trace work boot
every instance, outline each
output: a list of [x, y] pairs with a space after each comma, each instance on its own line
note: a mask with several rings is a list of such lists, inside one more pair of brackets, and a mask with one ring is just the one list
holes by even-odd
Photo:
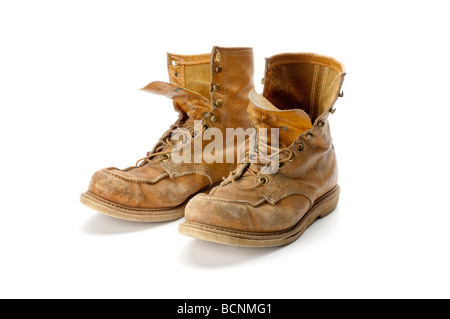
[[[154, 148], [134, 166], [125, 169], [107, 168], [97, 171], [90, 181], [89, 190], [81, 195], [81, 202], [85, 205], [109, 216], [127, 220], [146, 222], [154, 222], [172, 220], [182, 217], [187, 203], [198, 192], [207, 192], [222, 181], [236, 166], [237, 146], [234, 148], [234, 140], [224, 146], [213, 148], [211, 155], [216, 161], [204, 159], [202, 154], [209, 142], [203, 139], [203, 135], [214, 129], [225, 136], [227, 128], [248, 128], [250, 124], [246, 111], [249, 101], [248, 96], [253, 87], [253, 50], [249, 48], [228, 48], [214, 47], [211, 54], [193, 55], [180, 55], [168, 54], [168, 66], [170, 83], [160, 82], [153, 82], [142, 89], [148, 92], [165, 96], [173, 100], [175, 109], [179, 114], [179, 118], [161, 138]], [[184, 154], [175, 159], [173, 155]], [[173, 136], [178, 136], [178, 140], [174, 140]]]
[[[333, 106], [339, 95], [345, 73], [344, 66], [333, 58], [309, 53], [276, 55], [266, 60], [263, 96], [251, 90], [248, 113], [260, 139], [262, 129], [278, 129], [279, 146], [275, 148], [271, 142], [271, 152], [258, 152], [258, 161], [251, 161], [254, 157], [250, 147], [245, 159], [220, 186], [216, 187], [208, 194], [199, 194], [190, 201], [186, 208], [185, 222], [180, 225], [179, 230], [181, 234], [208, 241], [237, 246], [261, 247], [278, 246], [290, 243], [299, 238], [303, 233], [317, 218], [326, 216], [336, 208], [339, 199], [338, 172], [335, 152], [330, 133], [328, 117], [334, 110]], [[273, 135], [267, 133], [266, 143], [274, 140]], [[268, 162], [267, 159], [279, 158], [276, 162], [272, 161]], [[260, 157], [266, 157], [264, 162]]]

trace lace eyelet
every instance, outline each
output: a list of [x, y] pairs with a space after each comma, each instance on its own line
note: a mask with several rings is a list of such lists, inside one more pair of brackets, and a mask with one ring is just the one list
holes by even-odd
[[268, 177], [266, 176], [261, 176], [258, 180], [258, 182], [262, 184], [263, 185], [267, 184], [269, 181]]
[[302, 152], [304, 148], [303, 143], [299, 143], [297, 146], [297, 150], [298, 152]]
[[205, 123], [205, 124], [202, 125], [202, 129], [205, 130], [209, 129], [211, 127], [209, 125]]
[[170, 158], [170, 154], [164, 154], [162, 158], [163, 163], [164, 162], [168, 162], [166, 161], [170, 160], [171, 156]]

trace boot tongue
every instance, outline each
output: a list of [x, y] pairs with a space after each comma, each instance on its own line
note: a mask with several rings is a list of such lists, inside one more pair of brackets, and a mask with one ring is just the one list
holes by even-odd
[[211, 109], [210, 101], [206, 98], [197, 93], [183, 88], [176, 85], [164, 82], [156, 81], [149, 84], [141, 90], [151, 93], [165, 96], [173, 100], [174, 104], [175, 110], [184, 114], [190, 119], [199, 120], [203, 119], [203, 114], [210, 111]]
[[250, 101], [247, 111], [256, 129], [263, 128], [269, 129], [268, 130], [267, 134], [270, 135], [270, 129], [275, 128], [279, 128], [279, 139], [280, 147], [286, 147], [292, 144], [299, 135], [312, 128], [311, 118], [302, 110], [298, 109], [284, 110], [280, 110], [265, 98], [259, 94], [254, 90], [252, 90], [249, 95]]

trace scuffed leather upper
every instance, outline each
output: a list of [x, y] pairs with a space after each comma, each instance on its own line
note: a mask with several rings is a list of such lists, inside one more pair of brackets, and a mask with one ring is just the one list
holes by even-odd
[[[245, 129], [249, 127], [250, 122], [246, 114], [246, 108], [248, 104], [248, 93], [253, 87], [253, 50], [249, 48], [228, 48], [214, 47], [212, 54], [190, 55], [180, 55], [168, 54], [168, 67], [170, 83], [152, 82], [142, 90], [155, 94], [163, 95], [173, 100], [175, 109], [180, 115], [178, 120], [175, 124], [188, 129], [193, 129], [193, 120], [201, 120], [210, 127], [219, 128], [225, 137], [225, 129], [241, 127]], [[161, 161], [161, 156], [157, 155], [150, 161], [137, 166], [133, 166], [123, 170], [115, 168], [105, 168], [95, 173], [90, 182], [89, 192], [118, 204], [126, 206], [153, 209], [173, 208], [183, 203], [191, 196], [201, 190], [220, 181], [235, 167], [236, 163], [207, 163], [203, 160], [199, 163], [176, 163], [171, 160]], [[150, 154], [155, 151], [162, 143], [158, 143]], [[221, 100], [220, 106], [215, 105], [217, 100]], [[171, 134], [167, 134], [160, 139], [168, 138]], [[203, 141], [203, 147], [211, 141]], [[218, 121], [213, 121], [213, 116]]]
[[260, 96], [252, 92], [248, 109], [253, 124], [258, 130], [263, 127], [276, 127], [280, 129], [280, 148], [287, 147], [291, 152], [290, 160], [284, 162], [276, 173], [265, 175], [268, 179], [268, 183], [255, 187], [262, 176], [261, 172], [255, 176], [254, 172], [260, 172], [261, 164], [241, 164], [234, 174], [213, 190], [209, 195], [199, 194], [190, 201], [186, 208], [186, 221], [234, 230], [252, 232], [274, 232], [286, 230], [294, 226], [312, 206], [317, 199], [336, 186], [338, 175], [337, 163], [328, 121], [329, 111], [337, 99], [345, 73], [343, 65], [331, 58], [314, 54], [284, 54], [267, 59], [264, 96]]

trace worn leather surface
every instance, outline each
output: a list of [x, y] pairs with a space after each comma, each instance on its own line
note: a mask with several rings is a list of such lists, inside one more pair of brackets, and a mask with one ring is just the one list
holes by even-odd
[[[211, 56], [211, 74], [212, 74], [210, 91], [212, 110], [202, 121], [211, 128], [217, 128], [221, 130], [224, 137], [226, 136], [226, 128], [240, 128], [247, 129], [250, 125], [250, 121], [246, 111], [249, 101], [248, 94], [254, 88], [253, 75], [254, 70], [253, 61], [253, 50], [250, 48], [226, 48], [214, 47]], [[162, 162], [161, 164], [171, 177], [175, 177], [192, 174], [201, 174], [209, 178], [210, 184], [214, 184], [218, 182], [232, 170], [236, 167], [236, 158], [238, 146], [234, 142], [230, 145], [224, 145], [224, 151], [217, 150], [219, 153], [223, 153], [222, 160], [223, 163], [207, 163], [203, 161], [199, 164], [195, 165], [183, 163], [176, 163], [173, 161]], [[233, 153], [234, 161], [231, 163], [227, 163], [226, 156], [227, 153]], [[220, 88], [217, 92], [212, 88], [215, 84], [219, 84]], [[215, 106], [218, 100], [222, 101], [222, 106]], [[204, 140], [203, 147], [212, 141]], [[217, 122], [212, 121], [213, 116], [217, 118]], [[221, 72], [217, 72], [217, 67], [220, 67]]]
[[164, 96], [173, 100], [175, 109], [178, 113], [185, 114], [190, 119], [201, 120], [205, 112], [211, 112], [211, 103], [208, 99], [197, 93], [183, 88], [174, 84], [157, 81], [155, 81], [142, 88], [142, 90], [150, 93]]
[[319, 115], [329, 110], [335, 101], [342, 83], [345, 73], [345, 69], [343, 65], [333, 58], [312, 53], [286, 53], [274, 56], [266, 60], [266, 72], [263, 96], [269, 100], [280, 109], [302, 109], [309, 115], [313, 122], [316, 120]]
[[199, 94], [210, 100], [211, 69], [211, 54], [185, 55], [180, 55], [168, 53], [167, 55], [168, 69], [170, 83], [187, 89], [188, 90], [194, 91]]
[[[144, 91], [165, 96], [173, 100], [175, 109], [179, 114], [179, 118], [175, 124], [180, 127], [193, 130], [193, 120], [202, 120], [204, 124], [221, 130], [225, 136], [225, 128], [249, 127], [250, 122], [246, 114], [246, 108], [249, 102], [248, 95], [253, 86], [253, 50], [249, 48], [228, 48], [214, 47], [211, 54], [189, 55], [168, 54], [168, 67], [170, 83], [153, 82], [143, 88]], [[191, 163], [176, 163], [172, 160], [162, 161], [161, 155], [157, 155], [150, 160], [125, 169], [107, 168], [100, 170], [93, 175], [89, 187], [89, 192], [100, 197], [124, 206], [154, 209], [165, 209], [176, 207], [184, 203], [190, 196], [211, 185], [218, 183], [236, 166], [236, 162], [226, 163], [226, 152], [236, 156], [237, 145], [232, 148], [225, 148], [216, 152], [223, 155], [224, 163], [208, 163], [202, 160], [198, 163], [194, 163], [194, 157], [199, 154], [193, 151]], [[215, 102], [219, 99], [223, 101], [219, 108]], [[154, 152], [162, 143], [158, 143], [150, 153]], [[202, 149], [210, 142], [203, 140]], [[166, 134], [160, 139], [164, 140], [170, 136]], [[213, 88], [214, 84], [219, 84], [220, 87]], [[165, 150], [170, 152], [170, 147]]]
[[247, 111], [252, 120], [253, 126], [258, 129], [263, 128], [267, 129], [269, 137], [271, 129], [277, 128], [279, 136], [280, 146], [283, 147], [291, 145], [300, 134], [312, 128], [311, 118], [301, 109], [280, 110], [266, 99], [253, 90], [250, 93], [250, 102]]
[[[336, 186], [338, 177], [337, 161], [332, 141], [328, 119], [332, 107], [338, 96], [345, 73], [343, 65], [332, 58], [314, 54], [299, 54], [278, 55], [267, 60], [266, 65], [264, 96], [258, 96], [252, 91], [248, 112], [256, 128], [285, 126], [288, 128], [280, 138], [289, 150], [284, 152], [292, 155], [291, 161], [285, 161], [276, 173], [265, 175], [260, 174], [261, 164], [243, 164], [236, 170], [235, 177], [230, 177], [208, 195], [200, 194], [191, 199], [186, 208], [186, 221], [195, 222], [211, 226], [247, 232], [274, 232], [286, 230], [294, 226], [320, 197]], [[266, 184], [255, 187], [262, 176], [269, 178]]]

